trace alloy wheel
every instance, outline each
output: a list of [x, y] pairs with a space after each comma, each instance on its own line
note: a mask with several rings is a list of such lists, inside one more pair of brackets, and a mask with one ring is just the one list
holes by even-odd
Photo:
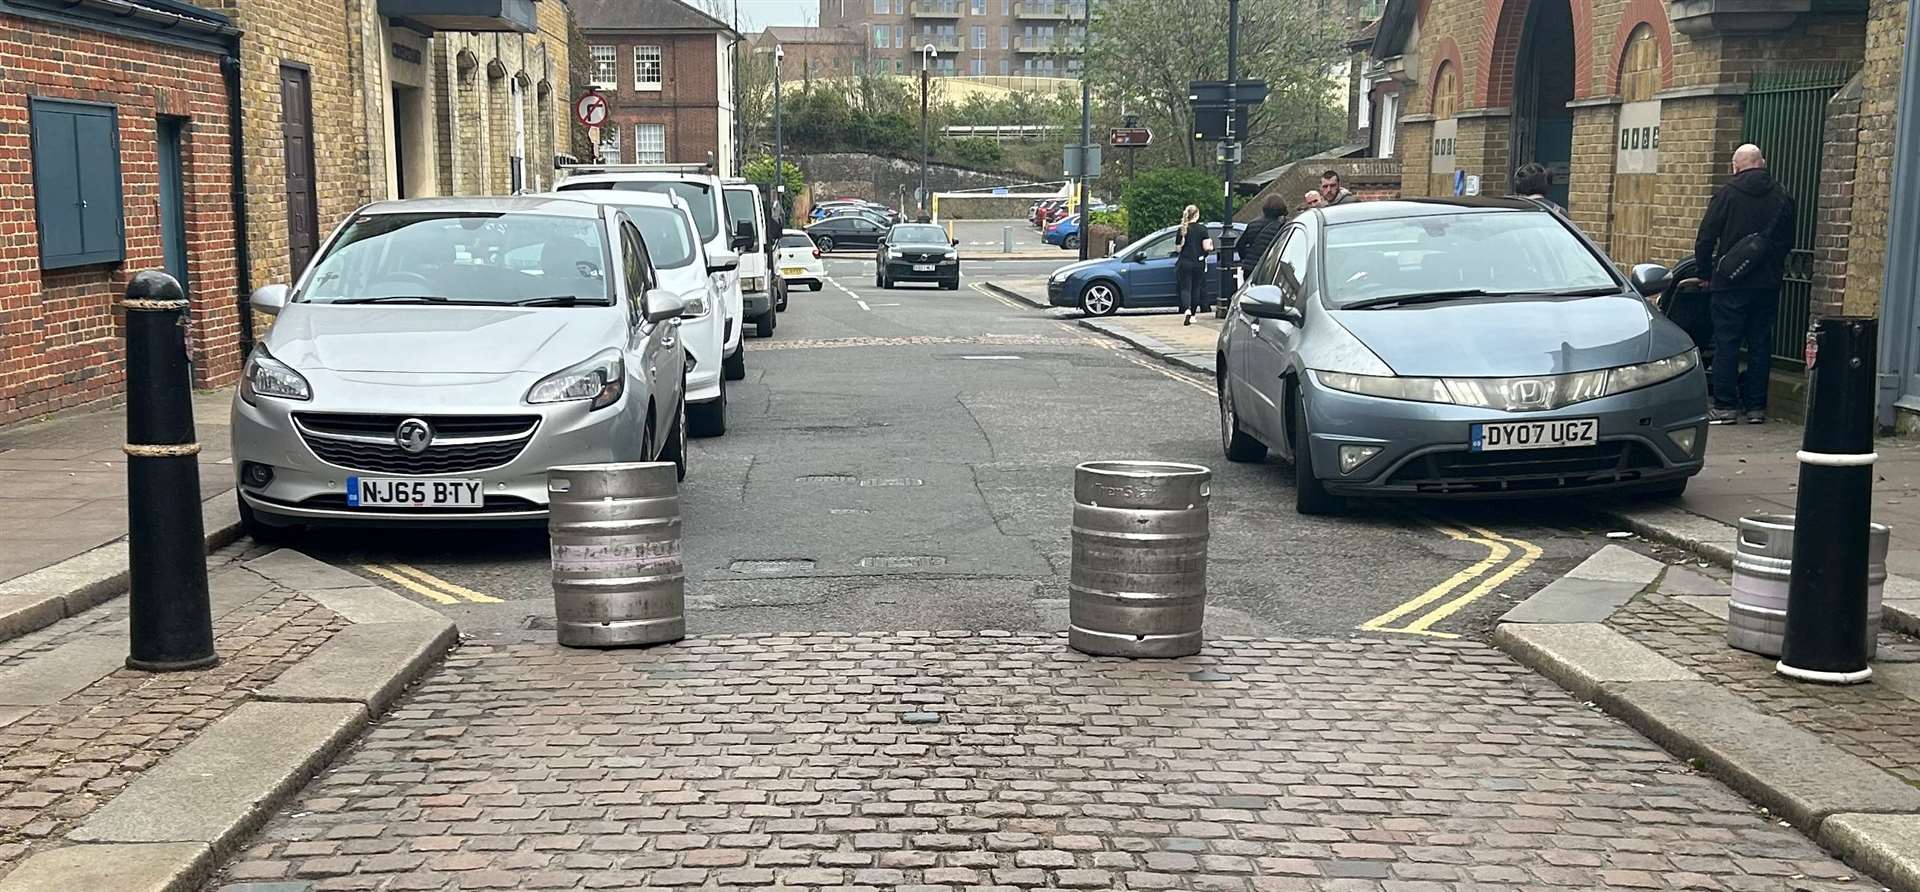
[[1117, 310], [1118, 298], [1112, 286], [1104, 283], [1097, 283], [1089, 286], [1082, 299], [1083, 310], [1090, 315], [1109, 315]]

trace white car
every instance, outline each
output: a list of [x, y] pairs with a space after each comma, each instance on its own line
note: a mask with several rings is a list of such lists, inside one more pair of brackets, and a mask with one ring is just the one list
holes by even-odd
[[727, 397], [722, 366], [725, 347], [721, 309], [723, 298], [718, 279], [727, 261], [716, 263], [707, 256], [686, 203], [679, 195], [638, 191], [583, 190], [549, 193], [552, 197], [588, 202], [624, 213], [639, 230], [644, 249], [657, 273], [659, 287], [680, 297], [687, 305], [679, 328], [688, 359], [686, 386], [688, 432], [695, 437], [721, 436], [726, 432]]
[[794, 229], [788, 231], [778, 239], [775, 258], [775, 267], [789, 287], [798, 284], [806, 284], [811, 291], [820, 291], [826, 278], [825, 266], [822, 253], [804, 231]]
[[725, 349], [723, 372], [726, 380], [742, 380], [746, 375], [743, 337], [744, 305], [738, 268], [740, 239], [727, 231], [722, 180], [702, 164], [609, 164], [571, 166], [557, 187], [557, 191], [604, 190], [653, 192], [680, 195], [687, 203], [710, 264], [726, 268], [725, 272], [715, 273], [723, 296], [722, 314]]
[[772, 337], [777, 325], [776, 282], [769, 267], [769, 259], [765, 237], [767, 223], [758, 187], [742, 179], [727, 179], [724, 188], [728, 223], [735, 236], [735, 248], [740, 255], [739, 274], [741, 285], [745, 322], [754, 326], [757, 337]]

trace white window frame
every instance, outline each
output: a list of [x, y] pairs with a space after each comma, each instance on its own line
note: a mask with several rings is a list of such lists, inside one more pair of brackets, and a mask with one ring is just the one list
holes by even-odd
[[619, 126], [606, 126], [601, 128], [601, 139], [599, 148], [602, 163], [622, 163], [624, 159], [621, 155], [621, 135]]
[[987, 26], [983, 25], [972, 25], [970, 35], [971, 50], [983, 50], [988, 47], [989, 33]]
[[[668, 157], [666, 137], [666, 125], [661, 123], [639, 123], [634, 125], [635, 141], [635, 163], [666, 163]], [[646, 135], [650, 133], [657, 133], [659, 137], [658, 153], [648, 153], [649, 141]]]
[[891, 14], [889, 6], [889, 0], [874, 0], [873, 5], [873, 12], [877, 15], [886, 15]]
[[889, 26], [884, 24], [874, 25], [873, 40], [873, 47], [879, 49], [885, 49], [890, 48], [890, 36], [891, 32]]
[[[664, 57], [662, 47], [655, 45], [634, 45], [632, 51], [634, 89], [641, 91], [660, 91], [662, 87]], [[651, 68], [652, 80], [646, 78], [649, 64]]]
[[1378, 136], [1377, 141], [1379, 157], [1390, 158], [1395, 156], [1400, 97], [1398, 92], [1383, 94], [1377, 129]]
[[618, 86], [618, 58], [617, 47], [610, 45], [591, 45], [590, 56], [592, 62], [594, 79], [592, 85], [603, 90], [616, 90]]

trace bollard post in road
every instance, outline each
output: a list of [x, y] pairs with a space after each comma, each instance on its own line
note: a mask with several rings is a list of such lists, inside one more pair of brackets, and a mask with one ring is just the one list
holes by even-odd
[[1003, 226], [1003, 253], [1013, 253], [1013, 228], [1010, 226]]
[[1198, 465], [1141, 461], [1096, 461], [1075, 468], [1069, 598], [1069, 644], [1075, 650], [1094, 655], [1159, 658], [1173, 658], [1197, 654], [1202, 648], [1209, 529], [1210, 469]]
[[128, 285], [123, 303], [126, 319], [127, 436], [129, 519], [129, 668], [152, 672], [194, 670], [216, 665], [206, 565], [206, 553], [197, 457], [200, 450], [194, 427], [186, 336], [188, 302], [178, 281], [162, 271], [139, 272]]
[[1872, 677], [1866, 647], [1871, 503], [1875, 421], [1877, 324], [1873, 318], [1829, 317], [1816, 320], [1807, 340], [1808, 405], [1800, 468], [1787, 613], [1778, 673], [1795, 679], [1827, 684], [1858, 684]]

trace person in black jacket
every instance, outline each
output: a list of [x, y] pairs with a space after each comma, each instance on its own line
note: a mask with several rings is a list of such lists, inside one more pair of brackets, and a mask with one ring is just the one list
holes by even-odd
[[[1194, 314], [1206, 302], [1204, 284], [1207, 256], [1216, 249], [1207, 228], [1199, 222], [1200, 211], [1196, 205], [1189, 204], [1184, 210], [1175, 239], [1178, 250], [1176, 265], [1177, 292], [1184, 315], [1183, 325], [1190, 325]], [[1226, 262], [1229, 258], [1221, 258], [1221, 262]]]
[[1262, 206], [1262, 217], [1249, 224], [1241, 235], [1237, 247], [1239, 264], [1245, 274], [1250, 275], [1252, 270], [1260, 261], [1283, 228], [1287, 210], [1284, 200], [1276, 193], [1266, 198]]
[[[1734, 150], [1731, 180], [1715, 194], [1698, 231], [1695, 248], [1696, 266], [1710, 292], [1714, 353], [1711, 371], [1711, 424], [1765, 423], [1772, 335], [1786, 259], [1794, 244], [1795, 202], [1772, 178], [1760, 148], [1747, 143]], [[1746, 372], [1740, 373], [1739, 350], [1744, 345], [1747, 356]]]

